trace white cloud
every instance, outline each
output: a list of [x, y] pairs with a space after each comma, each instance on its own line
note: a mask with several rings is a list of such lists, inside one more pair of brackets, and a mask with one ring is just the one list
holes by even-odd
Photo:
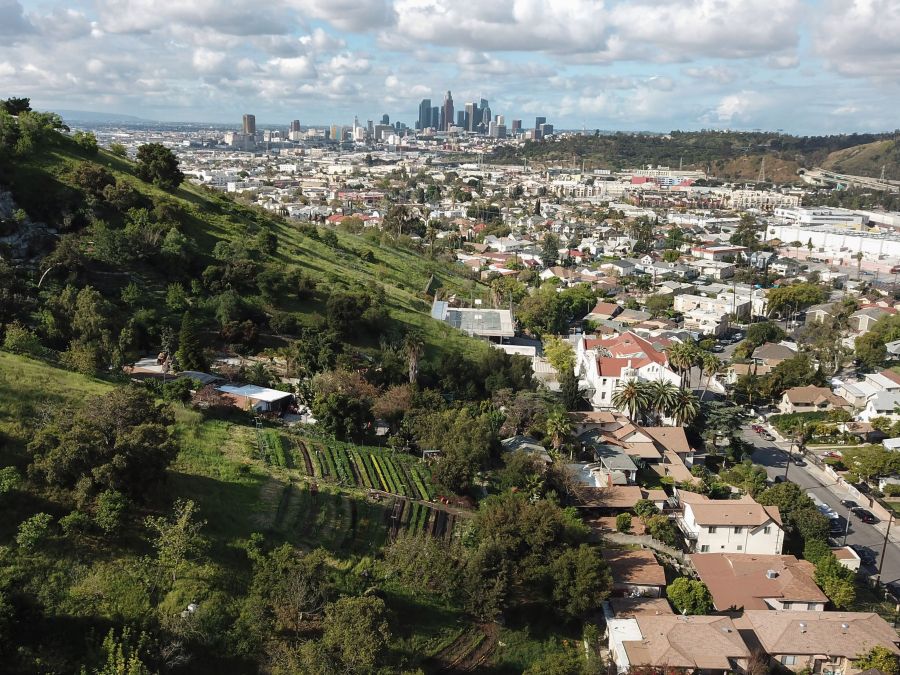
[[900, 4], [895, 0], [827, 0], [824, 10], [820, 12], [815, 27], [813, 44], [816, 51], [828, 63], [830, 68], [844, 75], [872, 77], [897, 85], [900, 80]]

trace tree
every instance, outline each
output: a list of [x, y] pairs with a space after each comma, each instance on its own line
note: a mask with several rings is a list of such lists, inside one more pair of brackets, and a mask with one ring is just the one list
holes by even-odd
[[667, 417], [674, 413], [675, 406], [679, 399], [679, 389], [669, 381], [660, 379], [652, 382], [648, 385], [648, 390], [650, 401], [650, 406], [654, 413], [656, 418], [656, 422], [660, 423], [663, 417]]
[[881, 445], [869, 445], [850, 448], [842, 452], [842, 462], [847, 468], [853, 477], [866, 481], [886, 475], [891, 475], [900, 471], [900, 455], [895, 452], [888, 450]]
[[830, 529], [829, 519], [816, 508], [812, 505], [794, 510], [791, 514], [790, 523], [800, 536], [805, 543], [811, 540], [826, 540]]
[[[461, 581], [461, 561], [456, 547], [450, 542], [422, 533], [406, 531], [400, 533], [386, 549], [384, 553], [384, 562], [388, 575], [396, 579], [403, 587], [424, 596], [436, 596], [451, 600], [458, 595]], [[532, 459], [525, 453], [511, 453], [528, 459]]]
[[[141, 632], [138, 636], [133, 636], [130, 628], [125, 627], [117, 637], [115, 629], [111, 629], [104, 639], [101, 649], [104, 659], [100, 667], [91, 671], [91, 675], [151, 675], [152, 671], [146, 663], [149, 659], [150, 639], [149, 634]], [[83, 669], [83, 673], [88, 672]]]
[[404, 339], [404, 348], [408, 358], [409, 370], [408, 368], [409, 384], [416, 384], [418, 377], [418, 368], [419, 360], [424, 350], [424, 340], [420, 332], [412, 331], [407, 333]]
[[801, 311], [815, 304], [822, 303], [827, 297], [827, 291], [820, 285], [807, 282], [777, 287], [770, 290], [767, 295], [768, 303], [768, 312], [770, 316], [774, 314], [784, 315], [785, 312]]
[[323, 646], [339, 660], [343, 673], [358, 674], [375, 672], [382, 661], [390, 636], [384, 601], [380, 598], [373, 596], [344, 597], [326, 607], [322, 641]]
[[636, 515], [643, 521], [645, 521], [649, 518], [660, 513], [659, 510], [651, 500], [647, 499], [640, 499], [635, 504], [633, 509]]
[[204, 372], [208, 367], [200, 336], [200, 331], [192, 311], [188, 310], [183, 314], [179, 337], [179, 344], [176, 356], [180, 370], [190, 370]]
[[312, 381], [313, 398], [311, 404], [311, 409], [318, 422], [327, 431], [340, 440], [359, 439], [363, 438], [373, 422], [372, 410], [374, 402], [378, 394], [377, 388], [366, 380], [357, 372], [342, 370], [336, 370], [318, 374]]
[[548, 437], [550, 437], [553, 448], [558, 452], [569, 436], [572, 429], [572, 424], [565, 411], [559, 410], [555, 410], [548, 415], [546, 425], [546, 432]]
[[551, 267], [557, 264], [559, 257], [559, 239], [551, 233], [547, 233], [543, 239], [541, 249], [541, 260], [544, 267]]
[[98, 497], [95, 504], [94, 521], [101, 530], [107, 534], [114, 534], [121, 528], [128, 505], [128, 501], [126, 496], [117, 490], [104, 490]]
[[900, 663], [896, 654], [895, 654], [885, 646], [877, 645], [867, 652], [859, 654], [854, 661], [853, 666], [856, 670], [863, 671], [874, 669], [886, 675], [898, 675], [900, 672]]
[[615, 407], [620, 410], [627, 413], [632, 421], [639, 421], [644, 415], [651, 404], [650, 395], [647, 384], [635, 378], [627, 380], [617, 388], [612, 397], [612, 402]]
[[655, 539], [669, 546], [674, 547], [678, 545], [678, 533], [673, 521], [664, 515], [655, 515], [645, 518], [644, 523], [648, 533]]
[[767, 475], [765, 470], [762, 466], [754, 465], [749, 459], [722, 473], [721, 478], [729, 484], [734, 486], [753, 497], [755, 497], [766, 488], [767, 480]]
[[871, 371], [875, 371], [883, 367], [887, 354], [886, 346], [881, 336], [873, 332], [869, 332], [855, 339], [854, 348], [856, 358], [864, 368]]
[[645, 302], [645, 309], [655, 317], [662, 315], [673, 307], [674, 300], [672, 295], [651, 295]]
[[161, 569], [171, 571], [173, 584], [176, 580], [178, 569], [188, 560], [199, 555], [207, 546], [201, 532], [206, 523], [196, 519], [196, 508], [193, 500], [179, 500], [174, 503], [171, 517], [146, 517], [145, 526], [156, 533], [154, 540], [154, 547], [157, 552], [157, 561]]
[[24, 112], [28, 112], [31, 111], [30, 100], [29, 98], [24, 98], [10, 97], [4, 100], [0, 100], [0, 109], [1, 109], [10, 115], [17, 116]]
[[46, 538], [53, 518], [47, 513], [37, 513], [20, 523], [15, 540], [18, 546], [24, 551], [29, 552], [35, 549], [40, 542]]
[[687, 426], [696, 418], [699, 412], [700, 408], [698, 400], [696, 396], [692, 391], [685, 389], [680, 389], [677, 394], [670, 410], [676, 426]]
[[161, 144], [157, 143], [143, 144], [138, 148], [136, 158], [137, 162], [136, 173], [140, 179], [166, 189], [175, 189], [184, 181], [184, 174], [178, 169], [178, 161], [173, 152]]
[[631, 514], [627, 513], [619, 513], [616, 518], [616, 529], [618, 532], [629, 533], [632, 527], [632, 518]]
[[696, 343], [692, 342], [676, 343], [666, 350], [668, 360], [670, 364], [675, 370], [681, 374], [681, 389], [686, 387], [691, 368], [695, 365], [699, 357], [699, 350]]
[[36, 432], [28, 448], [32, 458], [29, 475], [53, 487], [78, 488], [80, 496], [87, 497], [93, 490], [113, 489], [140, 499], [165, 477], [165, 470], [174, 458], [177, 448], [171, 437], [172, 413], [168, 406], [158, 408], [150, 393], [136, 385], [116, 389], [103, 396], [89, 399], [84, 406], [76, 409], [61, 407], [55, 410], [47, 423]]
[[816, 582], [831, 601], [839, 609], [846, 609], [854, 603], [856, 596], [854, 581], [855, 577], [854, 571], [842, 566], [832, 552], [821, 558], [817, 564], [814, 577]]
[[707, 376], [706, 383], [703, 390], [705, 392], [707, 391], [715, 374], [722, 368], [722, 361], [713, 353], [705, 351], [701, 353], [700, 361], [701, 369], [701, 376], [705, 372]]
[[127, 158], [127, 148], [123, 144], [119, 143], [111, 143], [109, 147], [110, 153], [118, 157]]
[[575, 355], [571, 344], [567, 341], [556, 336], [550, 336], [544, 339], [543, 348], [544, 355], [550, 364], [558, 373], [562, 374], [564, 370], [570, 370], [574, 368], [575, 362]]
[[707, 587], [703, 582], [685, 577], [679, 577], [671, 584], [666, 589], [667, 596], [678, 612], [687, 615], [708, 615], [715, 609], [712, 598]]
[[582, 544], [577, 547], [564, 550], [551, 564], [550, 575], [553, 591], [554, 604], [567, 617], [576, 618], [596, 609], [609, 595], [612, 585], [611, 573], [598, 548], [587, 544]]

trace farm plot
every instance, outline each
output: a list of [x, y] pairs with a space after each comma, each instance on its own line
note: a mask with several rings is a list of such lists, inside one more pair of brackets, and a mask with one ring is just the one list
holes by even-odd
[[[294, 461], [297, 468], [312, 477], [320, 478], [346, 486], [377, 490], [410, 498], [430, 501], [434, 495], [430, 482], [430, 476], [427, 468], [414, 458], [406, 455], [393, 454], [374, 448], [335, 443], [328, 444], [294, 437], [293, 444], [296, 460], [291, 459], [286, 461]], [[282, 448], [287, 453], [287, 443]]]

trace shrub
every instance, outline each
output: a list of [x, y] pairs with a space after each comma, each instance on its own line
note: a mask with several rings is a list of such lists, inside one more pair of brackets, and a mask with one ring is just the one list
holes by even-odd
[[6, 327], [3, 344], [3, 349], [12, 353], [39, 356], [44, 353], [44, 349], [35, 333], [18, 323], [12, 323]]
[[45, 538], [49, 530], [52, 518], [48, 513], [38, 513], [23, 521], [19, 526], [16, 541], [17, 545], [22, 549], [26, 551], [30, 551], [34, 549], [41, 540]]
[[630, 532], [632, 525], [632, 516], [627, 513], [622, 513], [617, 515], [616, 520], [616, 531], [626, 533]]

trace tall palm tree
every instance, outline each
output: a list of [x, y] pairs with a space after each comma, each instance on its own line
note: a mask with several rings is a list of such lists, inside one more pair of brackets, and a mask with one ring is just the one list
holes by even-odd
[[672, 408], [672, 415], [676, 426], [687, 426], [694, 420], [699, 413], [700, 409], [699, 403], [695, 394], [691, 390], [680, 389]]
[[670, 415], [678, 394], [679, 389], [670, 382], [661, 379], [651, 382], [648, 387], [648, 391], [650, 396], [650, 406], [652, 409], [658, 425], [661, 422], [662, 418]]
[[650, 395], [647, 384], [636, 379], [629, 379], [619, 386], [612, 396], [612, 402], [615, 407], [622, 411], [627, 412], [631, 420], [638, 420], [649, 409], [650, 403]]
[[424, 341], [421, 334], [417, 331], [410, 331], [405, 335], [404, 342], [404, 347], [408, 360], [408, 372], [410, 384], [415, 384], [417, 380], [419, 359], [424, 351]]
[[558, 451], [572, 432], [572, 424], [568, 416], [565, 411], [558, 409], [548, 414], [546, 422], [546, 433], [550, 437], [554, 450]]
[[722, 368], [722, 362], [714, 353], [703, 351], [700, 358], [701, 375], [701, 379], [704, 372], [706, 373], [707, 379], [703, 391], [704, 395], [708, 390], [712, 377]]
[[685, 342], [673, 345], [667, 349], [667, 356], [670, 364], [681, 376], [681, 388], [683, 389], [687, 384], [691, 368], [694, 366], [698, 358], [699, 350], [694, 342]]

